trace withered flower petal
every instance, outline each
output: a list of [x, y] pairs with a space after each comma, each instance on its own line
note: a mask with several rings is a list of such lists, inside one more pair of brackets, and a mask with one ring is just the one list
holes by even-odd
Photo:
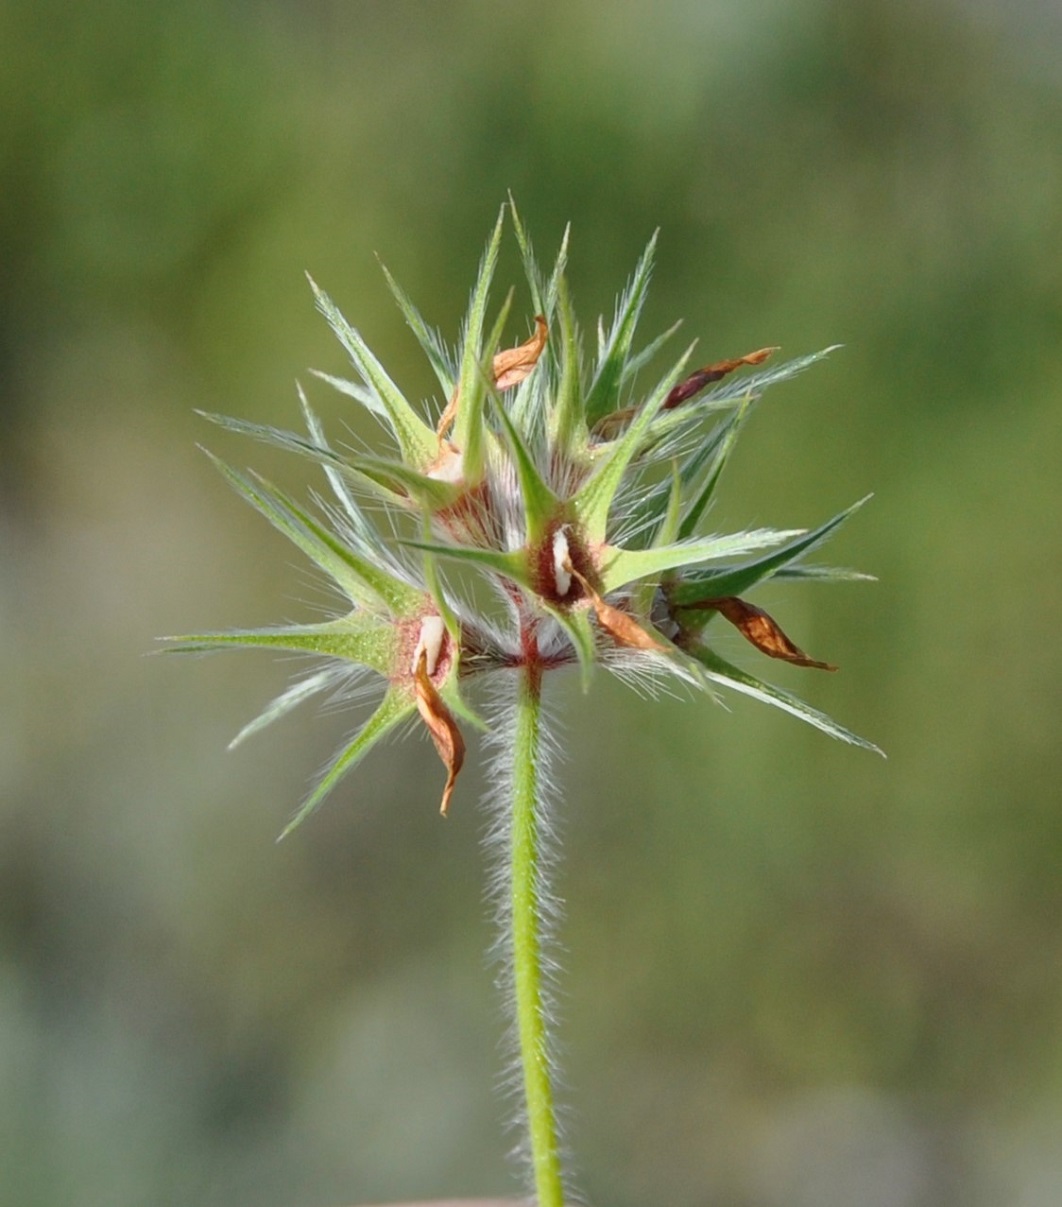
[[[548, 327], [544, 317], [539, 315], [535, 317], [536, 331], [528, 341], [516, 347], [497, 353], [492, 361], [492, 376], [495, 387], [500, 391], [505, 391], [522, 382], [532, 371], [546, 345], [548, 334]], [[456, 417], [459, 404], [459, 387], [455, 386], [454, 391], [437, 423], [436, 431], [441, 443]]]
[[620, 646], [637, 649], [663, 651], [668, 648], [635, 620], [629, 613], [606, 602], [593, 588], [586, 578], [576, 570], [569, 560], [564, 567], [581, 585], [589, 598], [599, 624]]
[[768, 656], [806, 667], [835, 671], [837, 667], [828, 663], [811, 659], [792, 642], [773, 619], [763, 610], [737, 597], [723, 597], [703, 602], [699, 607], [714, 609], [738, 629], [747, 640]]
[[418, 657], [414, 678], [415, 693], [418, 712], [428, 729], [440, 758], [447, 769], [447, 778], [441, 801], [440, 812], [443, 816], [447, 815], [457, 776], [464, 761], [465, 745], [460, 731], [451, 713], [430, 678], [427, 665], [427, 650], [422, 650]]
[[500, 352], [493, 358], [492, 369], [495, 387], [500, 391], [507, 390], [523, 381], [532, 371], [546, 345], [548, 333], [547, 322], [541, 314], [535, 317], [536, 330], [529, 340], [517, 347]]
[[441, 415], [436, 427], [436, 433], [442, 445], [447, 432], [453, 423], [457, 414], [459, 398], [459, 386], [455, 385], [453, 393]]
[[763, 363], [778, 347], [767, 347], [740, 357], [719, 361], [697, 370], [673, 388], [664, 402], [662, 410], [672, 409], [693, 397], [708, 385], [721, 379], [738, 368], [747, 365], [757, 365]]

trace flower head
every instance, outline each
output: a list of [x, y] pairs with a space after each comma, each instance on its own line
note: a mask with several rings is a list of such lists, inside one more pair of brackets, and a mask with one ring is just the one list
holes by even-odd
[[[310, 458], [322, 466], [334, 498], [312, 513], [260, 478], [217, 464], [232, 485], [336, 584], [347, 610], [322, 623], [173, 638], [172, 648], [188, 652], [248, 645], [310, 654], [319, 666], [276, 699], [236, 740], [265, 726], [311, 695], [339, 691], [371, 674], [382, 683], [382, 698], [372, 715], [342, 747], [284, 832], [313, 810], [374, 744], [410, 716], [422, 718], [447, 770], [441, 810], [446, 813], [465, 752], [459, 722], [481, 723], [462, 698], [466, 683], [520, 666], [539, 674], [577, 664], [587, 684], [596, 665], [626, 676], [669, 674], [709, 692], [717, 683], [771, 703], [846, 741], [876, 749], [804, 702], [722, 659], [709, 640], [709, 626], [720, 616], [767, 655], [807, 667], [834, 669], [802, 653], [766, 613], [742, 597], [766, 578], [796, 580], [862, 577], [804, 561], [856, 509], [858, 503], [811, 531], [760, 529], [725, 535], [703, 533], [703, 522], [738, 433], [765, 387], [796, 375], [832, 349], [765, 368], [772, 347], [690, 370], [691, 347], [645, 392], [635, 381], [676, 328], [638, 349], [633, 342], [651, 271], [655, 236], [639, 262], [608, 327], [599, 323], [596, 354], [586, 362], [566, 286], [567, 233], [551, 273], [541, 272], [514, 206], [508, 206], [534, 309], [533, 332], [514, 347], [501, 347], [509, 302], [488, 329], [488, 304], [507, 207], [503, 207], [483, 257], [458, 348], [447, 346], [388, 273], [390, 289], [433, 368], [444, 400], [434, 421], [415, 407], [327, 295], [311, 282], [317, 304], [352, 361], [353, 381], [320, 375], [378, 418], [391, 446], [383, 454], [333, 448], [300, 388], [307, 436], [213, 415], [214, 422]], [[498, 606], [470, 605], [446, 576], [460, 566], [488, 582]], [[386, 532], [372, 512], [387, 516]]]

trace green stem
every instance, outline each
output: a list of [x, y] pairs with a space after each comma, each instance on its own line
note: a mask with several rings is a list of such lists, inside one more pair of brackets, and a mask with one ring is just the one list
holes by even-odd
[[564, 1207], [556, 1115], [550, 1067], [546, 1017], [546, 994], [542, 957], [543, 886], [540, 777], [541, 713], [541, 669], [526, 665], [520, 679], [516, 700], [511, 831], [511, 912], [513, 977], [517, 1016], [517, 1036], [522, 1069], [531, 1158], [538, 1207]]

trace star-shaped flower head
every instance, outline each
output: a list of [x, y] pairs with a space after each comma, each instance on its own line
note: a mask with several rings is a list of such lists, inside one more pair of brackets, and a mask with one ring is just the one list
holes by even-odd
[[[451, 350], [387, 273], [392, 292], [435, 373], [443, 397], [435, 421], [412, 403], [327, 295], [311, 282], [316, 302], [352, 361], [354, 380], [320, 375], [379, 419], [391, 446], [383, 454], [332, 447], [300, 388], [307, 436], [215, 415], [213, 421], [313, 459], [322, 467], [334, 496], [313, 514], [261, 479], [218, 464], [230, 483], [329, 578], [344, 598], [346, 610], [327, 622], [170, 639], [184, 652], [250, 645], [306, 653], [318, 663], [238, 735], [237, 742], [316, 693], [345, 693], [369, 674], [382, 681], [382, 698], [371, 716], [341, 749], [284, 832], [311, 812], [377, 741], [415, 713], [423, 720], [448, 771], [441, 809], [446, 813], [465, 751], [457, 719], [479, 723], [460, 694], [465, 682], [522, 667], [539, 674], [577, 664], [587, 685], [595, 665], [636, 680], [668, 673], [702, 690], [720, 684], [776, 705], [844, 741], [875, 748], [801, 700], [722, 659], [709, 642], [709, 624], [720, 616], [767, 655], [807, 667], [834, 669], [805, 655], [746, 594], [764, 580], [852, 579], [866, 576], [805, 561], [860, 504], [856, 504], [811, 531], [764, 529], [721, 535], [701, 531], [721, 473], [752, 407], [766, 387], [794, 376], [833, 349], [764, 368], [771, 347], [691, 370], [689, 347], [649, 390], [639, 391], [636, 380], [677, 328], [636, 350], [634, 340], [652, 266], [654, 235], [618, 302], [611, 325], [598, 324], [596, 355], [586, 362], [566, 285], [567, 232], [551, 273], [542, 272], [512, 203], [504, 207], [486, 248], [458, 346]], [[531, 335], [515, 347], [501, 348], [512, 294], [488, 329], [487, 314], [507, 207], [518, 243], [535, 316]], [[445, 567], [462, 567], [488, 582], [497, 607], [467, 602], [444, 576]]]

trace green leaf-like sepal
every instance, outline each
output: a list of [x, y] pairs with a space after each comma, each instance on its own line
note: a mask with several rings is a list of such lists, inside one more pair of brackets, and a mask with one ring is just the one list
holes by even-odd
[[386, 267], [381, 264], [387, 283], [413, 333], [432, 366], [443, 393], [447, 399], [452, 395], [456, 382], [456, 373], [453, 360], [439, 333], [428, 326], [417, 308]]
[[450, 545], [433, 542], [409, 539], [399, 542], [404, 546], [421, 550], [452, 561], [460, 562], [499, 574], [524, 587], [530, 587], [532, 579], [526, 550], [503, 551], [471, 545]]
[[352, 456], [347, 459], [347, 466], [365, 479], [383, 488], [392, 497], [403, 497], [432, 513], [450, 506], [460, 497], [461, 488], [458, 484], [419, 473], [400, 462], [374, 456]]
[[686, 506], [678, 532], [679, 540], [692, 537], [714, 493], [750, 408], [746, 404], [727, 421], [718, 425], [708, 438], [683, 467], [683, 484], [689, 484], [707, 467], [704, 479], [698, 492]]
[[385, 411], [389, 424], [406, 463], [416, 469], [423, 469], [430, 465], [438, 451], [438, 439], [433, 429], [416, 413], [358, 332], [348, 323], [330, 297], [309, 278], [318, 308], [328, 321], [361, 377], [374, 392]]
[[272, 701], [251, 721], [244, 726], [229, 743], [229, 750], [233, 749], [252, 736], [287, 714], [304, 701], [321, 692], [337, 685], [342, 681], [342, 674], [336, 667], [327, 667], [293, 683]]
[[560, 362], [560, 376], [547, 424], [554, 445], [572, 459], [583, 457], [588, 440], [588, 430], [585, 420], [582, 392], [581, 361], [578, 333], [566, 280], [562, 276], [558, 282], [558, 313], [559, 340], [552, 343]]
[[501, 422], [517, 472], [526, 523], [526, 543], [531, 546], [536, 545], [545, 537], [550, 521], [557, 517], [560, 507], [560, 501], [544, 480], [522, 435], [508, 414], [501, 399], [492, 391], [495, 412]]
[[379, 418], [387, 420], [387, 411], [374, 392], [361, 384], [348, 379], [339, 377], [320, 370], [310, 369], [312, 375], [331, 386], [339, 392], [353, 399]]
[[586, 397], [585, 410], [586, 424], [590, 428], [619, 405], [619, 389], [630, 352], [634, 334], [648, 288], [657, 236], [654, 232], [637, 266], [631, 281], [618, 306], [615, 318], [598, 363], [592, 383]]
[[800, 564], [784, 566], [775, 572], [774, 578], [782, 580], [793, 580], [819, 582], [874, 582], [878, 581], [875, 575], [845, 567], [800, 563]]
[[692, 344], [640, 408], [621, 435], [614, 441], [601, 447], [593, 474], [574, 497], [574, 508], [581, 527], [590, 542], [599, 542], [605, 539], [609, 513], [629, 466], [640, 450], [649, 427], [671, 389], [681, 377], [692, 350]]
[[[345, 519], [361, 548], [371, 552], [372, 556], [383, 565], [391, 565], [390, 554], [382, 548], [379, 535], [370, 523], [350, 488], [348, 483], [353, 474], [341, 463], [331, 462], [324, 464], [324, 472], [335, 495], [341, 506]], [[316, 446], [331, 452], [321, 422], [311, 408], [301, 385], [296, 385], [302, 411], [311, 439]]]
[[624, 384], [631, 380], [649, 364], [666, 344], [683, 326], [682, 320], [678, 320], [637, 353], [630, 356], [624, 366], [622, 380]]
[[566, 226], [550, 278], [546, 281], [541, 272], [534, 255], [530, 239], [516, 209], [515, 201], [510, 193], [509, 200], [509, 211], [515, 236], [519, 247], [533, 307], [535, 312], [544, 316], [547, 322], [551, 324], [563, 277], [567, 264], [570, 226]]
[[307, 457], [327, 467], [343, 468], [344, 458], [327, 446], [294, 432], [232, 417], [198, 410], [201, 417], [229, 431], [242, 435], [248, 435], [266, 444]]
[[483, 718], [470, 706], [460, 690], [460, 679], [454, 666], [451, 670], [446, 679], [440, 688], [440, 694], [445, 702], [458, 719], [467, 723], [480, 732], [487, 732], [490, 727], [487, 721]]
[[667, 593], [673, 608], [691, 608], [708, 599], [740, 595], [758, 583], [778, 573], [781, 569], [823, 543], [841, 524], [867, 501], [870, 496], [866, 496], [813, 531], [800, 534], [797, 539], [773, 553], [743, 565], [697, 571], [668, 586]]
[[635, 581], [646, 578], [655, 578], [669, 570], [716, 558], [737, 556], [755, 549], [785, 541], [803, 531], [764, 529], [722, 536], [711, 536], [645, 550], [627, 550], [606, 546], [601, 558], [601, 576], [603, 591], [608, 593]]
[[416, 711], [416, 705], [411, 692], [393, 689], [387, 692], [376, 710], [351, 741], [344, 745], [329, 765], [313, 790], [305, 800], [279, 835], [277, 841], [283, 840], [319, 806], [345, 775], [355, 767], [371, 748], [404, 720]]
[[166, 653], [205, 653], [227, 648], [252, 648], [281, 650], [337, 659], [367, 667], [385, 676], [392, 674], [397, 644], [395, 625], [389, 621], [361, 610], [344, 617], [318, 624], [279, 626], [162, 638], [167, 644]]
[[704, 645], [695, 644], [688, 648], [688, 653], [702, 665], [705, 674], [710, 680], [781, 709], [841, 741], [884, 755], [878, 746], [854, 733], [794, 695], [776, 686], [764, 682], [731, 664]]
[[471, 299], [465, 327], [458, 386], [458, 407], [454, 427], [453, 441], [462, 454], [465, 482], [476, 483], [481, 479], [484, 459], [484, 403], [488, 379], [484, 375], [485, 355], [483, 345], [483, 334], [489, 292], [498, 257], [504, 216], [503, 206], [485, 251]]
[[256, 475], [254, 480], [236, 471], [209, 452], [207, 454], [234, 488], [295, 544], [322, 570], [330, 576], [351, 601], [371, 609], [378, 609], [382, 605], [398, 616], [416, 611], [421, 594], [417, 589], [390, 573], [377, 562], [364, 557], [323, 526], [280, 491]]
[[578, 608], [570, 610], [561, 609], [547, 603], [546, 609], [562, 627], [571, 641], [579, 663], [581, 683], [584, 692], [588, 690], [591, 683], [595, 660], [595, 639], [589, 611], [585, 608]]

